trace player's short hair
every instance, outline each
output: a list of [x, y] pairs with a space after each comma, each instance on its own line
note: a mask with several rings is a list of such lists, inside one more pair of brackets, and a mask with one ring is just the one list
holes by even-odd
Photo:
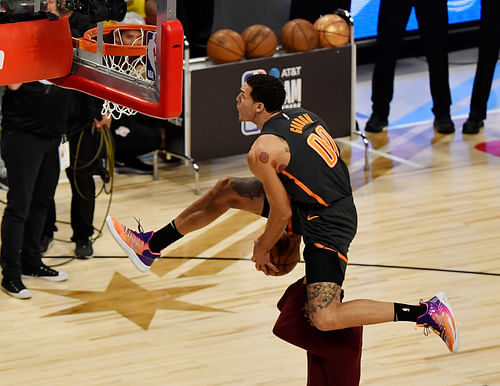
[[256, 74], [247, 78], [247, 83], [252, 89], [250, 95], [254, 101], [263, 103], [267, 112], [273, 113], [281, 110], [285, 99], [286, 93], [282, 82], [277, 78], [273, 76], [265, 74]]

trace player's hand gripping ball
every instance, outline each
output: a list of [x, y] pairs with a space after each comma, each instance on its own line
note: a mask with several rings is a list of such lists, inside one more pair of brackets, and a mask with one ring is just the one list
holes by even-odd
[[271, 263], [278, 267], [279, 273], [269, 269], [269, 274], [273, 276], [281, 276], [291, 272], [300, 260], [300, 235], [290, 234], [284, 231], [280, 238], [270, 251], [270, 257]]

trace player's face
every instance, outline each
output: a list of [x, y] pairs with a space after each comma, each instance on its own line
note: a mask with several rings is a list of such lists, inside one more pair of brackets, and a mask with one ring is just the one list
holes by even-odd
[[237, 104], [237, 108], [239, 116], [238, 117], [240, 121], [253, 121], [256, 111], [255, 107], [256, 103], [253, 99], [250, 94], [252, 89], [246, 82], [241, 88], [239, 93], [236, 98]]
[[58, 14], [57, 9], [57, 1], [55, 0], [48, 0], [47, 2], [47, 6], [46, 11], [57, 15]]
[[121, 36], [122, 44], [125, 45], [142, 45], [142, 34], [140, 30], [122, 30], [121, 32]]

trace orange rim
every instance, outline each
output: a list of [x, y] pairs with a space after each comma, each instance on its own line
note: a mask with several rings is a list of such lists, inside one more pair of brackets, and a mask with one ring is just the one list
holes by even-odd
[[[147, 47], [144, 45], [123, 45], [107, 43], [103, 43], [103, 55], [120, 56], [137, 56], [146, 55], [147, 51]], [[95, 40], [97, 36], [97, 28], [92, 28], [85, 32], [83, 37], [74, 39], [77, 48], [87, 51], [95, 53], [97, 52], [97, 41]], [[152, 25], [118, 24], [120, 25], [107, 25], [103, 27], [103, 36], [112, 33], [116, 30], [137, 30], [141, 29], [145, 31], [156, 31], [156, 26]]]

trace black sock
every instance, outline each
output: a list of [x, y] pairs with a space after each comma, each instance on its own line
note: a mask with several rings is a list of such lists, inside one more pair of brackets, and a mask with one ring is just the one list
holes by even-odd
[[175, 225], [173, 219], [170, 223], [158, 231], [154, 233], [149, 242], [149, 247], [152, 252], [159, 253], [163, 249], [174, 242], [183, 237], [183, 235], [179, 233]]
[[424, 314], [427, 310], [426, 304], [418, 305], [419, 306], [396, 303], [394, 303], [394, 321], [409, 321], [416, 322], [418, 317]]

